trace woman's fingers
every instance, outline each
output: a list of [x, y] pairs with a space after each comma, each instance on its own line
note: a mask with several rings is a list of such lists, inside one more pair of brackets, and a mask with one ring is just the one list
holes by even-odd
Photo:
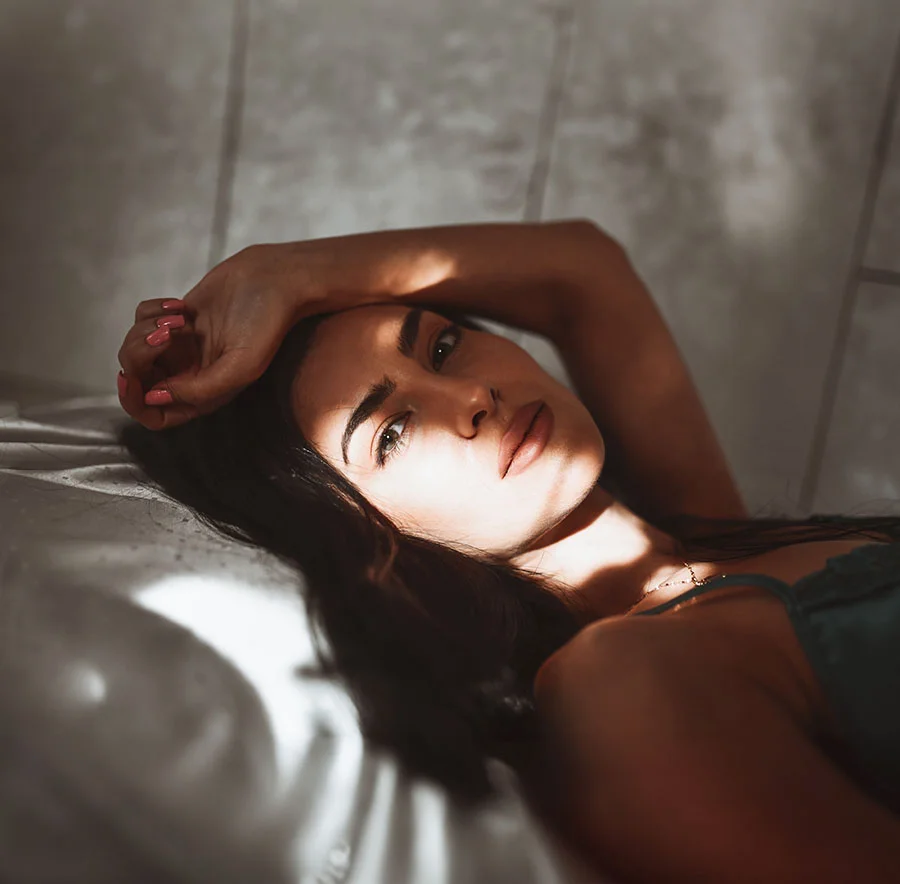
[[[131, 417], [150, 429], [162, 429], [182, 423], [197, 415], [196, 407], [179, 402], [164, 412], [156, 405], [146, 403], [146, 392], [179, 369], [178, 365], [184, 361], [186, 341], [194, 332], [192, 321], [184, 313], [162, 308], [173, 301], [142, 301], [135, 314], [142, 316], [128, 332], [117, 356], [124, 373], [119, 376], [118, 385], [120, 404]], [[180, 355], [173, 345], [182, 345]]]
[[183, 314], [157, 316], [136, 322], [126, 335], [118, 355], [120, 365], [127, 373], [142, 376], [151, 373], [156, 361], [167, 345], [177, 336], [188, 334], [193, 331], [193, 323]]
[[183, 300], [177, 299], [151, 299], [140, 302], [137, 307], [135, 313], [135, 325], [143, 321], [165, 315], [171, 315], [186, 312], [187, 305]]
[[195, 406], [184, 404], [171, 405], [164, 408], [145, 405], [145, 395], [144, 390], [138, 378], [127, 374], [120, 373], [118, 383], [119, 397], [122, 407], [130, 416], [149, 429], [160, 430], [180, 425], [198, 416], [198, 412]]

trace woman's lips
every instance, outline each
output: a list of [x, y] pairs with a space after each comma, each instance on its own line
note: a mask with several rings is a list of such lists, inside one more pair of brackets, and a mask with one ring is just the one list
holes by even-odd
[[524, 406], [516, 412], [500, 444], [498, 459], [498, 468], [501, 479], [519, 473], [538, 457], [546, 445], [552, 432], [553, 424], [552, 410], [541, 399]]

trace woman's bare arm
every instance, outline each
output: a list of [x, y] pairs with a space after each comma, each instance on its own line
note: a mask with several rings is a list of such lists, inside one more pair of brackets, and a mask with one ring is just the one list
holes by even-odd
[[571, 826], [576, 843], [602, 870], [633, 882], [752, 884], [763, 881], [888, 884], [900, 880], [900, 820], [868, 796], [831, 761], [763, 687], [687, 654], [664, 659], [624, 624], [619, 629], [588, 631], [546, 669], [537, 687], [539, 706], [548, 714], [573, 770]]
[[377, 231], [285, 244], [296, 249], [306, 267], [310, 286], [322, 279], [325, 289], [317, 297], [324, 312], [395, 300], [408, 300], [474, 314], [553, 339], [568, 316], [567, 303], [581, 298], [588, 254], [593, 254], [601, 243], [600, 231], [588, 221], [573, 220], [538, 223], [504, 223], [470, 224]]
[[561, 323], [554, 342], [563, 355], [575, 388], [597, 422], [606, 440], [608, 464], [618, 485], [627, 493], [629, 505], [647, 519], [683, 513], [715, 518], [748, 518], [748, 514], [716, 433], [671, 331], [624, 250], [613, 245], [601, 244], [589, 265], [591, 277], [567, 299], [568, 321]]

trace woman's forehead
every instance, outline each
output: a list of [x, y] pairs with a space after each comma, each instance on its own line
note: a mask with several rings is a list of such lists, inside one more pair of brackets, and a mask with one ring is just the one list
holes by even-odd
[[308, 422], [325, 412], [354, 406], [372, 384], [382, 377], [392, 362], [392, 352], [401, 358], [396, 346], [400, 327], [410, 311], [408, 307], [391, 305], [369, 305], [340, 312], [329, 317], [318, 327], [314, 342], [302, 364], [294, 383], [295, 412], [303, 430], [308, 429]]
[[[398, 335], [411, 308], [401, 305], [388, 304], [384, 305], [368, 305], [343, 311], [330, 316], [320, 325], [308, 356], [308, 362], [315, 364], [317, 370], [326, 370], [338, 364], [361, 368], [361, 363], [370, 357], [381, 361], [390, 356], [398, 340]], [[427, 311], [417, 311], [427, 316]]]

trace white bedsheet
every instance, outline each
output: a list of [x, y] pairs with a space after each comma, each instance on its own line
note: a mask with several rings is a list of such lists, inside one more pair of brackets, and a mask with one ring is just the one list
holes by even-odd
[[[0, 403], [0, 614], [3, 633], [0, 703], [5, 763], [0, 761], [0, 868], [15, 881], [123, 881], [124, 868], [109, 831], [119, 831], [161, 866], [190, 881], [281, 881], [304, 884], [409, 884], [597, 882], [528, 812], [509, 768], [495, 766], [504, 790], [502, 800], [465, 819], [441, 790], [408, 775], [389, 754], [376, 751], [361, 739], [352, 702], [336, 683], [297, 677], [295, 667], [314, 661], [296, 574], [266, 554], [225, 540], [199, 524], [188, 511], [139, 487], [126, 453], [114, 442], [113, 427], [125, 418], [114, 397], [71, 400], [18, 413], [14, 405]], [[78, 798], [66, 810], [65, 794]]]

